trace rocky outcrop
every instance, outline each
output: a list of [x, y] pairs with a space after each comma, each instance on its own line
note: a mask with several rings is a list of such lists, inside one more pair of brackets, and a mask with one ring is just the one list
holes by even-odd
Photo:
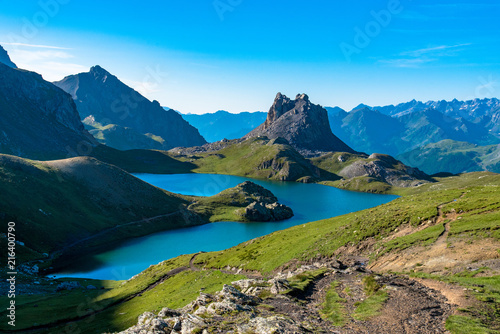
[[268, 221], [278, 221], [288, 219], [293, 216], [293, 212], [291, 208], [277, 202], [279, 200], [270, 191], [261, 186], [249, 181], [246, 181], [236, 187], [236, 192], [241, 194], [245, 197], [244, 204], [248, 204], [243, 210], [242, 215], [246, 220], [263, 222]]
[[349, 179], [363, 176], [367, 176], [394, 186], [401, 187], [414, 187], [433, 180], [428, 175], [416, 168], [410, 167], [405, 165], [399, 161], [388, 155], [378, 154], [372, 154], [366, 159], [360, 159], [342, 169], [338, 174], [345, 178]]
[[253, 202], [245, 208], [244, 217], [251, 221], [278, 221], [288, 219], [292, 217], [293, 213], [292, 209], [282, 204], [275, 202], [270, 204], [266, 204], [261, 202]]
[[[133, 89], [121, 82], [118, 78], [99, 66], [93, 66], [89, 72], [69, 76], [54, 84], [71, 94], [77, 106], [81, 119], [92, 116], [96, 122], [103, 126], [113, 124], [132, 129], [141, 134], [148, 134], [161, 138], [170, 148], [179, 146], [186, 147], [201, 145], [207, 143], [196, 129], [187, 122], [174, 110], [164, 110], [157, 101], [150, 101]], [[154, 144], [152, 148], [158, 148]]]
[[[304, 329], [294, 321], [281, 315], [263, 315], [255, 308], [263, 302], [261, 298], [240, 291], [234, 287], [249, 285], [246, 290], [251, 289], [254, 285], [266, 282], [254, 280], [244, 280], [231, 283], [235, 286], [225, 284], [221, 290], [213, 295], [201, 293], [197, 299], [181, 309], [175, 310], [164, 308], [156, 315], [151, 312], [146, 312], [139, 316], [136, 325], [119, 334], [149, 334], [168, 333], [172, 334], [209, 333], [210, 328], [216, 328], [220, 331], [235, 333], [256, 333], [260, 334], [279, 333], [305, 333]], [[267, 287], [257, 291], [271, 290]], [[233, 321], [223, 321], [231, 318]]]
[[37, 73], [19, 70], [0, 63], [0, 152], [33, 159], [65, 158], [69, 156], [88, 153], [97, 143], [94, 139], [84, 128], [71, 96], [52, 84], [46, 81]]
[[295, 100], [292, 100], [278, 92], [273, 104], [268, 113], [266, 121], [261, 125], [246, 135], [245, 138], [263, 136], [273, 139], [280, 137], [285, 138], [290, 144], [290, 145], [304, 154], [314, 154], [319, 151], [324, 152], [355, 152], [331, 132], [327, 112], [323, 107], [314, 104], [310, 102], [309, 97], [305, 94], [297, 95]]
[[11, 61], [11, 60], [6, 50], [0, 45], [0, 63], [2, 63], [12, 68], [17, 68], [17, 65]]

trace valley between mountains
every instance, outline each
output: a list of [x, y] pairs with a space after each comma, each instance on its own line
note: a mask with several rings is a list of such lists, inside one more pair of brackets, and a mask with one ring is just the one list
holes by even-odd
[[[419, 102], [387, 107], [361, 107], [348, 113], [313, 103], [308, 95], [300, 93], [292, 99], [278, 92], [265, 118], [246, 114], [240, 128], [230, 129], [235, 137], [208, 142], [184, 115], [147, 99], [100, 66], [51, 84], [40, 75], [17, 68], [5, 52], [0, 52], [0, 248], [9, 249], [9, 223], [15, 222], [16, 287], [15, 328], [0, 322], [2, 333], [204, 333], [499, 333], [500, 327], [500, 177], [496, 171], [498, 100], [439, 103]], [[160, 232], [220, 222], [261, 223], [287, 220], [294, 216], [294, 209], [266, 188], [254, 183], [259, 180], [313, 184], [366, 193], [399, 195], [395, 200], [372, 208], [297, 225], [217, 251], [206, 252], [202, 249], [163, 261], [126, 280], [104, 280], [55, 277], [51, 274], [79, 262], [81, 256], [118, 248], [125, 242]], [[136, 178], [132, 173], [169, 174], [218, 174], [245, 177], [245, 181], [211, 196], [176, 194]], [[375, 142], [374, 119], [385, 119], [395, 132], [384, 132], [384, 138]], [[5, 292], [10, 288], [8, 267], [2, 267], [0, 287]], [[0, 316], [6, 320], [11, 311], [2, 306]], [[10, 305], [9, 296], [1, 295], [2, 305]], [[469, 133], [474, 143], [459, 143]], [[0, 258], [6, 264], [8, 256], [4, 251]]]

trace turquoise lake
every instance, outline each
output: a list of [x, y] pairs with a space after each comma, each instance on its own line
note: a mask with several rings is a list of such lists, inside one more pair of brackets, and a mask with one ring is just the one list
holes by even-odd
[[175, 174], [171, 175], [135, 174], [135, 176], [151, 184], [169, 191], [186, 195], [209, 196], [248, 180], [263, 186], [273, 192], [280, 202], [287, 205], [293, 209], [295, 216], [289, 220], [278, 222], [261, 222], [252, 223], [222, 222], [193, 227], [171, 230], [130, 240], [113, 250], [77, 260], [79, 270], [69, 270], [57, 274], [56, 277], [78, 277], [98, 279], [121, 280], [128, 279], [152, 265], [179, 255], [207, 251], [223, 250], [254, 238], [293, 226], [374, 207], [393, 200], [398, 196], [371, 194], [347, 191], [323, 185], [250, 179], [245, 177], [210, 174]]

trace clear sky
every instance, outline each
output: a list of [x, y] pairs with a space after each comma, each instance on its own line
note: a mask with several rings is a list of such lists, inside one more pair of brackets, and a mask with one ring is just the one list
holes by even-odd
[[100, 65], [149, 98], [185, 113], [207, 113], [222, 109], [232, 112], [268, 110], [277, 91], [293, 97], [298, 93], [307, 93], [313, 102], [326, 106], [339, 106], [349, 110], [360, 103], [371, 105], [385, 105], [413, 100], [460, 99], [500, 97], [500, 4], [499, 0], [457, 1], [433, 0], [367, 0], [339, 1], [335, 0], [285, 1], [254, 0], [132, 1], [25, 0], [0, 2], [0, 42], [18, 66], [41, 73], [48, 81], [59, 80], [67, 75], [87, 71], [92, 65]]

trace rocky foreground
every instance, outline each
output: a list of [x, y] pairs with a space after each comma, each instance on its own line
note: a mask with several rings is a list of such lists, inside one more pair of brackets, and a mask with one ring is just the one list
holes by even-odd
[[[283, 272], [269, 279], [254, 277], [233, 282], [212, 295], [201, 292], [198, 298], [183, 308], [176, 310], [165, 308], [158, 312], [146, 312], [139, 316], [137, 324], [119, 334], [151, 334], [168, 333], [172, 334], [203, 333], [255, 333], [259, 334], [284, 333], [445, 333], [445, 320], [452, 311], [452, 307], [441, 294], [410, 279], [393, 275], [375, 276], [361, 263], [355, 262], [349, 267], [335, 260], [322, 264], [305, 265], [293, 271]], [[376, 295], [384, 296], [382, 303], [374, 306], [375, 311], [371, 317], [367, 317], [359, 312], [360, 305], [376, 304], [373, 297], [367, 296], [366, 287], [367, 278], [371, 279], [377, 290]], [[329, 312], [325, 303], [332, 286], [338, 291], [339, 299], [337, 312]]]

